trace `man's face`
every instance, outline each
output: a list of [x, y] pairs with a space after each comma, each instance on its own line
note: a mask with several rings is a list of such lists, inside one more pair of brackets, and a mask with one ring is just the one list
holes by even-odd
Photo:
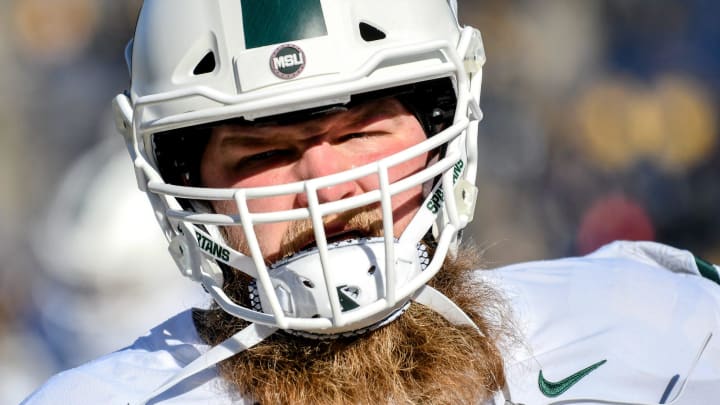
[[[200, 170], [203, 186], [215, 188], [244, 188], [286, 184], [326, 176], [371, 163], [405, 149], [424, 140], [426, 136], [418, 120], [395, 99], [387, 98], [362, 104], [349, 110], [294, 124], [278, 126], [223, 125], [214, 129], [202, 158]], [[278, 260], [283, 254], [281, 246], [290, 226], [289, 222], [257, 224], [255, 230], [263, 256], [269, 261]], [[399, 236], [422, 203], [422, 186], [417, 186], [393, 196], [394, 234]], [[324, 203], [354, 196], [379, 188], [378, 175], [371, 175], [356, 180], [317, 190], [319, 202]], [[248, 200], [248, 208], [251, 213], [279, 211], [308, 207], [307, 195], [303, 193]], [[390, 183], [417, 172], [427, 165], [428, 155], [424, 154], [389, 169]], [[324, 219], [328, 239], [345, 235], [355, 236], [346, 216], [339, 214]], [[214, 202], [213, 206], [216, 212], [230, 214], [238, 212], [233, 202]], [[240, 227], [232, 227], [231, 239], [242, 246], [244, 238]]]

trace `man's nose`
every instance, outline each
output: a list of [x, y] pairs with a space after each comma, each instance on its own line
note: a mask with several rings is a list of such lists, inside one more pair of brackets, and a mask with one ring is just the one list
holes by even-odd
[[[334, 146], [327, 143], [318, 143], [306, 149], [296, 167], [300, 180], [307, 180], [327, 176], [347, 170], [353, 167], [353, 164], [348, 157], [338, 151]], [[320, 203], [335, 201], [360, 193], [360, 187], [356, 181], [349, 181], [327, 187], [322, 187], [317, 190], [318, 199]], [[304, 193], [298, 195], [298, 203], [305, 208], [308, 204], [307, 195]]]

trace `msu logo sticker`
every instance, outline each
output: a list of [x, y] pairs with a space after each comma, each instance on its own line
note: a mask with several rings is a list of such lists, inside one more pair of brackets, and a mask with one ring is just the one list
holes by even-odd
[[278, 77], [282, 79], [292, 79], [301, 74], [305, 66], [305, 53], [298, 47], [291, 44], [287, 44], [279, 47], [274, 51], [270, 59], [270, 66], [273, 73]]

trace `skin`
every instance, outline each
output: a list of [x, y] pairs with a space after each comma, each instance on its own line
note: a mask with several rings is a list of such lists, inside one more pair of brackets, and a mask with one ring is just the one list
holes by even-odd
[[[204, 186], [215, 188], [248, 188], [291, 183], [330, 175], [373, 162], [408, 148], [427, 138], [417, 119], [397, 99], [387, 98], [366, 103], [341, 112], [302, 122], [280, 126], [226, 125], [215, 127], [201, 160], [200, 173]], [[291, 223], [281, 222], [255, 225], [255, 230], [263, 256], [270, 261], [281, 257], [281, 245]], [[422, 202], [422, 187], [417, 186], [393, 197], [394, 235], [400, 235]], [[326, 203], [358, 195], [379, 188], [377, 176], [373, 175], [318, 190], [319, 203]], [[268, 212], [308, 207], [306, 193], [248, 200], [249, 212]], [[428, 155], [424, 154], [389, 169], [390, 182], [406, 177], [424, 168], [428, 162]], [[326, 235], [330, 237], [350, 232], [346, 218], [339, 214], [325, 219]], [[216, 213], [237, 213], [234, 202], [217, 201], [213, 203]], [[234, 238], [243, 239], [240, 229], [233, 226]]]

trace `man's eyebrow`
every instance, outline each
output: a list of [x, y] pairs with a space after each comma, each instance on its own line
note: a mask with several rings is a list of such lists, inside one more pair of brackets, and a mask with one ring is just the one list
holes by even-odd
[[[260, 127], [246, 126], [236, 126], [232, 128], [226, 127], [226, 133], [221, 136], [220, 147], [259, 147], [276, 144], [281, 139], [283, 134], [287, 134], [291, 129], [286, 126], [264, 126]], [[356, 110], [351, 110], [337, 113], [345, 116], [344, 121], [338, 127], [351, 129], [367, 126], [379, 120], [392, 117], [400, 112], [398, 108], [387, 102], [376, 103], [378, 104], [358, 106]], [[325, 119], [332, 119], [332, 115], [321, 118], [313, 119], [303, 123], [297, 124], [295, 131], [314, 134], [322, 125], [318, 122]]]
[[360, 109], [360, 111], [352, 115], [351, 121], [347, 126], [358, 127], [369, 125], [376, 121], [392, 117], [400, 113], [400, 110], [392, 104], [388, 102], [382, 102], [371, 105], [367, 105]]
[[267, 133], [254, 133], [251, 131], [245, 131], [241, 128], [236, 130], [231, 130], [221, 136], [220, 147], [259, 147], [272, 144], [276, 142], [278, 137]]

